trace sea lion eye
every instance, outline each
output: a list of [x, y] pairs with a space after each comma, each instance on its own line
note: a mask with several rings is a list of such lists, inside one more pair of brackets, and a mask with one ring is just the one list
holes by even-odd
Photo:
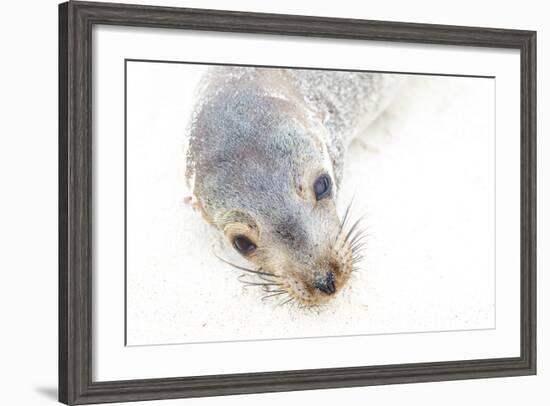
[[233, 245], [237, 251], [244, 255], [246, 255], [250, 253], [256, 249], [256, 245], [249, 239], [247, 237], [240, 235], [242, 236], [238, 236], [233, 239]]
[[325, 197], [329, 195], [331, 190], [331, 180], [329, 176], [325, 174], [320, 176], [316, 179], [316, 180], [313, 187], [315, 192], [316, 200], [318, 201]]

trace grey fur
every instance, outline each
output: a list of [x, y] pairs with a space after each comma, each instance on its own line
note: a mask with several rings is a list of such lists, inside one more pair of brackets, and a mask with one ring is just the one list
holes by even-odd
[[[234, 170], [245, 166], [237, 159], [244, 154], [253, 154], [265, 160], [249, 162], [254, 165], [243, 171], [248, 174], [270, 172], [276, 169], [277, 159], [284, 158], [278, 168], [291, 169], [288, 156], [307, 150], [297, 131], [291, 132], [305, 126], [318, 130], [317, 134], [325, 144], [329, 153], [338, 185], [341, 180], [345, 151], [350, 141], [376, 118], [391, 100], [400, 84], [399, 75], [368, 73], [289, 69], [226, 67], [214, 67], [206, 74], [201, 83], [189, 133], [190, 137], [187, 176], [191, 180], [198, 170], [209, 174], [208, 168], [218, 172], [216, 179], [227, 174], [226, 169], [235, 177]], [[227, 190], [214, 180], [220, 193], [215, 193], [211, 200], [218, 200], [222, 205], [228, 200], [235, 201], [234, 190]], [[279, 76], [280, 83], [265, 82], [265, 75]], [[263, 178], [259, 175], [260, 181], [255, 187], [270, 187], [266, 183], [271, 177]], [[280, 105], [287, 105], [285, 113], [279, 110]], [[216, 204], [212, 202], [205, 202], [208, 207]], [[289, 109], [293, 110], [298, 117], [293, 116]], [[301, 122], [305, 116], [309, 122]], [[211, 167], [204, 167], [204, 162]]]

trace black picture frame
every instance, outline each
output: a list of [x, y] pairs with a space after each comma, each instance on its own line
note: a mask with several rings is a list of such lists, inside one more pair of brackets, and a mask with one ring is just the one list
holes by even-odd
[[[536, 374], [536, 32], [532, 31], [405, 23], [177, 8], [70, 1], [59, 5], [59, 400], [66, 404], [82, 404], [299, 390], [525, 375]], [[92, 102], [91, 95], [92, 39], [91, 32], [94, 24], [287, 35], [413, 43], [519, 49], [521, 56], [521, 167], [520, 249], [521, 253], [521, 350], [520, 357], [357, 367], [232, 374], [224, 375], [99, 382], [92, 381], [92, 215]]]

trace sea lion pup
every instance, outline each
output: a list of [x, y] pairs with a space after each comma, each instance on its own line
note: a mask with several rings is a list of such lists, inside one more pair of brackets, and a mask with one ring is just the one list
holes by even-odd
[[236, 266], [261, 278], [253, 284], [265, 288], [267, 297], [285, 295], [285, 301], [295, 301], [304, 306], [314, 306], [326, 303], [345, 286], [355, 268], [362, 242], [356, 224], [347, 227], [349, 207], [341, 220], [337, 212], [336, 198], [341, 180], [346, 147], [358, 131], [374, 120], [390, 101], [400, 81], [393, 75], [371, 73], [246, 67], [213, 67], [206, 73], [198, 89], [198, 98], [190, 125], [186, 175], [192, 191], [194, 204], [206, 221], [222, 232], [234, 249], [254, 265], [254, 269]]

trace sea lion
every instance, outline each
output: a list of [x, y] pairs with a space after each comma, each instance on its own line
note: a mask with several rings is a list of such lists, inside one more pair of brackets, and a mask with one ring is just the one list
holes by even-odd
[[186, 176], [192, 191], [194, 205], [206, 221], [222, 232], [234, 249], [255, 266], [251, 268], [230, 264], [259, 277], [257, 281], [248, 283], [263, 287], [267, 294], [263, 297], [284, 297], [285, 301], [294, 301], [303, 306], [316, 306], [326, 303], [345, 286], [360, 259], [364, 241], [357, 222], [349, 225], [349, 205], [342, 218], [337, 214], [336, 199], [342, 176], [345, 151], [351, 140], [383, 111], [399, 87], [400, 81], [395, 75], [377, 73], [223, 66], [209, 68], [198, 88], [197, 99], [189, 126]]

